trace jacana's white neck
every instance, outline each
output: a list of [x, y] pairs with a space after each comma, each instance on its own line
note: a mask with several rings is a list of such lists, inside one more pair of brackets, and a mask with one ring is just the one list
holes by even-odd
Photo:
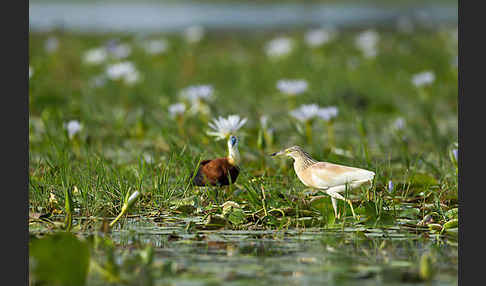
[[228, 146], [228, 160], [230, 164], [234, 165], [238, 165], [240, 161], [240, 155], [237, 146], [231, 147], [233, 146]]

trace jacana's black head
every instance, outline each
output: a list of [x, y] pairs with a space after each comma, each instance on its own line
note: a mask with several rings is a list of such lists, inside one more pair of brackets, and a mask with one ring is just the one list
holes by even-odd
[[238, 145], [238, 140], [236, 136], [232, 135], [231, 135], [228, 141], [228, 145], [232, 147], [236, 147], [237, 143]]

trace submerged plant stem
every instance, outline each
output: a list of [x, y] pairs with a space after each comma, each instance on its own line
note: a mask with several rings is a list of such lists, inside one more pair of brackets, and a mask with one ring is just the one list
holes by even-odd
[[113, 226], [126, 212], [127, 208], [123, 207], [121, 212], [120, 213], [109, 225], [110, 227], [114, 227]]

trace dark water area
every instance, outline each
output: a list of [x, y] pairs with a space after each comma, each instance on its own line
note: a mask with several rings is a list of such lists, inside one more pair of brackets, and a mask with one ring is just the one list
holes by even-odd
[[344, 3], [335, 2], [329, 3], [267, 3], [248, 2], [242, 3], [224, 3], [220, 2], [210, 3], [188, 2], [102, 2], [70, 3], [43, 1], [31, 1], [29, 8], [30, 31], [48, 31], [54, 29], [62, 29], [81, 32], [178, 32], [190, 26], [198, 25], [210, 30], [266, 30], [328, 26], [339, 28], [365, 28], [371, 26], [391, 27], [412, 24], [430, 27], [441, 25], [457, 25], [458, 19], [458, 10], [457, 3], [441, 2], [435, 4], [405, 3], [399, 2], [395, 5], [380, 5], [369, 1], [352, 3], [348, 1]]
[[343, 285], [385, 285], [396, 284], [405, 285], [417, 283], [421, 257], [425, 254], [433, 254], [435, 275], [428, 285], [457, 285], [457, 248], [454, 241], [445, 240], [438, 242], [433, 239], [426, 239], [420, 234], [411, 232], [399, 226], [387, 228], [365, 228], [347, 227], [323, 230], [318, 228], [280, 230], [200, 230], [188, 232], [183, 227], [187, 222], [197, 220], [195, 217], [188, 220], [168, 223], [161, 222], [157, 223], [150, 220], [132, 220], [123, 226], [123, 230], [112, 233], [112, 239], [121, 245], [129, 246], [137, 242], [151, 245], [155, 248], [154, 260], [160, 264], [170, 262], [173, 267], [186, 274], [163, 279], [179, 285], [206, 285], [212, 282], [233, 285], [244, 285], [248, 283], [259, 285], [315, 285], [324, 283]]
[[[112, 254], [94, 249], [91, 259], [100, 263], [111, 256], [125, 276], [141, 275], [145, 278], [151, 277], [150, 285], [266, 285], [379, 285], [414, 285], [418, 284], [433, 285], [457, 285], [458, 257], [457, 236], [441, 236], [431, 237], [420, 231], [415, 231], [400, 224], [391, 227], [373, 228], [360, 226], [354, 227], [310, 228], [271, 230], [245, 230], [188, 228], [187, 224], [200, 225], [204, 220], [200, 217], [179, 218], [168, 216], [154, 218], [136, 218], [124, 219], [122, 225], [101, 236], [116, 248]], [[130, 263], [141, 264], [134, 259], [148, 246], [152, 249], [153, 257], [151, 274], [144, 274], [138, 271], [132, 272]], [[426, 256], [430, 257], [429, 273], [433, 273], [430, 279], [424, 280], [420, 277], [424, 267], [422, 259]], [[86, 285], [104, 285], [105, 283], [98, 275], [90, 274]], [[80, 237], [88, 238], [101, 235], [99, 231], [77, 232]], [[42, 227], [31, 229], [31, 235], [47, 234]]]

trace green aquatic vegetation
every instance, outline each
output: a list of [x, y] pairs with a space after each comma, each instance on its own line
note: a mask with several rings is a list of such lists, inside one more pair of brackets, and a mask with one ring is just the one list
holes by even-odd
[[[356, 31], [343, 31], [325, 46], [311, 49], [303, 43], [304, 31], [288, 32], [296, 45], [292, 53], [278, 60], [267, 59], [263, 48], [273, 33], [250, 34], [210, 33], [200, 43], [189, 45], [178, 35], [162, 35], [170, 44], [166, 52], [156, 55], [147, 54], [133, 35], [106, 34], [34, 33], [29, 34], [29, 65], [35, 70], [29, 81], [29, 233], [46, 238], [31, 238], [31, 257], [37, 257], [48, 270], [45, 277], [33, 263], [30, 270], [36, 280], [62, 284], [65, 278], [52, 273], [48, 259], [36, 245], [49, 249], [57, 231], [71, 231], [71, 243], [91, 247], [88, 277], [85, 284], [102, 285], [109, 281], [115, 283], [178, 284], [303, 284], [334, 283], [370, 285], [424, 281], [453, 284], [457, 263], [458, 212], [457, 67], [450, 62], [458, 53], [451, 46], [446, 27], [438, 30], [417, 30], [412, 36], [394, 31], [380, 31], [379, 49], [376, 58], [364, 58], [354, 46]], [[372, 188], [352, 191], [345, 194], [353, 203], [358, 219], [353, 221], [348, 204], [338, 202], [341, 218], [335, 219], [330, 198], [310, 201], [317, 191], [306, 188], [295, 175], [291, 160], [273, 160], [268, 154], [293, 145], [301, 145], [318, 160], [365, 168], [376, 173]], [[236, 183], [230, 187], [195, 188], [189, 183], [201, 159], [226, 156], [225, 142], [217, 141], [207, 135], [211, 119], [235, 113], [249, 120], [237, 131], [240, 138], [241, 170]], [[92, 65], [84, 61], [86, 51], [103, 46], [116, 37], [133, 48], [131, 54], [123, 60], [110, 59], [103, 63]], [[339, 114], [330, 120], [301, 124], [289, 115], [294, 108], [310, 104], [336, 107]], [[105, 71], [112, 63], [130, 61], [140, 74], [140, 81], [130, 84], [109, 78]], [[212, 85], [215, 99], [196, 104], [180, 97], [181, 89], [198, 84]], [[283, 78], [303, 78], [309, 83], [306, 92], [288, 98], [276, 89], [276, 83]], [[414, 75], [429, 70], [435, 73], [435, 82], [417, 87], [411, 82]], [[50, 35], [59, 39], [59, 50], [46, 54], [43, 43]], [[185, 103], [185, 110], [172, 117], [168, 106]], [[134, 190], [138, 190], [137, 203], [129, 199]], [[78, 265], [78, 277], [87, 270]], [[122, 218], [121, 227], [109, 228]], [[228, 263], [229, 269], [221, 269], [221, 263]]]
[[[192, 281], [197, 284], [202, 283], [208, 279], [218, 283], [233, 281], [240, 282], [258, 277], [260, 281], [267, 283], [289, 278], [293, 284], [302, 279], [310, 279], [314, 282], [331, 280], [335, 283], [352, 283], [357, 279], [367, 285], [384, 285], [384, 283], [396, 283], [429, 281], [447, 284], [454, 283], [454, 271], [457, 271], [457, 247], [437, 244], [419, 235], [414, 231], [407, 231], [399, 227], [370, 228], [366, 227], [351, 227], [332, 229], [323, 232], [318, 229], [298, 230], [294, 229], [276, 231], [266, 230], [212, 230], [204, 228], [190, 232], [184, 231], [184, 224], [173, 221], [168, 228], [153, 225], [153, 219], [141, 218], [127, 218], [124, 231], [109, 233], [96, 232], [88, 235], [84, 238], [71, 236], [90, 250], [89, 270], [86, 274], [87, 285], [100, 285], [104, 283], [126, 284], [141, 283], [155, 285], [172, 282]], [[31, 236], [32, 245], [38, 240], [49, 241], [58, 234], [47, 234], [40, 238]], [[228, 223], [222, 215], [222, 225]], [[47, 250], [51, 249], [43, 246]]]
[[65, 213], [64, 228], [68, 231], [70, 231], [72, 227], [72, 219], [73, 221], [72, 215], [72, 211], [73, 205], [71, 192], [69, 189], [65, 188], [64, 190], [65, 194]]
[[109, 224], [111, 228], [122, 216], [126, 214], [132, 205], [138, 200], [141, 195], [142, 194], [138, 191], [136, 191], [131, 194], [127, 192], [126, 196], [125, 197], [121, 212], [120, 213], [120, 214]]
[[43, 238], [33, 238], [29, 243], [30, 270], [31, 280], [36, 283], [48, 283], [51, 285], [85, 285], [86, 280], [89, 268], [90, 253], [90, 249], [87, 243], [78, 239], [75, 235], [64, 232], [59, 232]]

